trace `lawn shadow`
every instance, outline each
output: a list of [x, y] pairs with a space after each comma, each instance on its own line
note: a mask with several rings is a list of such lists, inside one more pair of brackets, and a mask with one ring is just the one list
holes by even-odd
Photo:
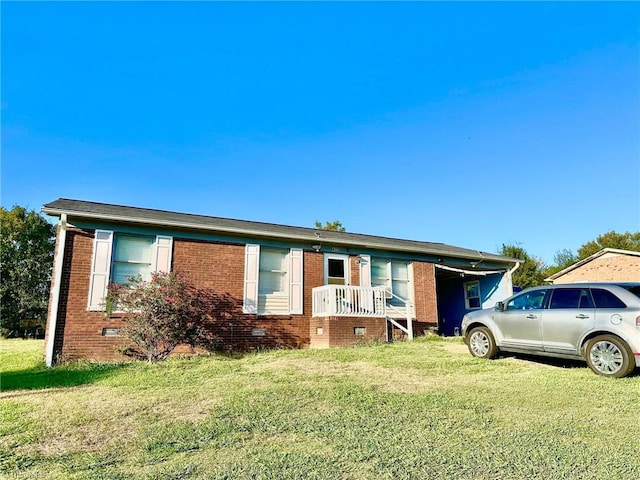
[[94, 383], [98, 380], [108, 377], [128, 366], [123, 363], [112, 364], [84, 363], [78, 363], [48, 368], [41, 366], [21, 370], [5, 372], [0, 375], [0, 392], [19, 390], [28, 390], [71, 387]]
[[529, 354], [505, 352], [501, 352], [501, 356], [505, 358], [511, 358], [558, 368], [569, 369], [584, 368], [588, 368], [586, 362], [576, 359], [569, 359], [552, 357], [531, 355]]
[[[557, 368], [568, 369], [589, 369], [589, 368], [585, 360], [559, 358], [553, 357], [539, 356], [517, 353], [505, 352], [501, 352], [501, 356], [504, 358], [512, 358]], [[640, 377], [640, 368], [636, 368], [628, 377]]]

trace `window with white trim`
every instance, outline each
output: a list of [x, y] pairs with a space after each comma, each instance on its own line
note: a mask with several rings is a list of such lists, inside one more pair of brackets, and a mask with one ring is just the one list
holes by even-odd
[[88, 310], [100, 311], [105, 309], [104, 298], [107, 292], [107, 288], [110, 283], [126, 283], [129, 276], [141, 275], [145, 279], [149, 279], [152, 272], [170, 272], [171, 265], [173, 237], [159, 235], [155, 236], [118, 233], [108, 230], [96, 230], [94, 237], [88, 304]]
[[266, 247], [247, 243], [245, 253], [245, 280], [243, 309], [244, 313], [251, 313], [263, 315], [280, 315], [303, 314], [303, 284], [302, 280], [303, 263], [302, 250], [293, 248], [289, 249]]
[[[384, 286], [396, 296], [406, 301], [410, 301], [412, 294], [409, 284], [410, 280], [410, 262], [376, 258], [372, 258], [370, 263], [371, 265], [371, 285], [375, 287]], [[393, 296], [387, 303], [404, 305], [403, 301]]]
[[111, 283], [127, 283], [130, 277], [140, 276], [145, 280], [149, 280], [151, 275], [152, 255], [152, 250], [155, 239], [153, 236], [138, 236], [115, 234], [113, 257]]
[[287, 274], [286, 265], [288, 252], [286, 250], [276, 249], [262, 248], [260, 252], [259, 267], [259, 295], [286, 295]]
[[345, 267], [346, 263], [344, 259], [327, 258], [327, 284], [345, 285], [347, 282]]
[[465, 282], [464, 285], [465, 305], [467, 310], [476, 309], [480, 309], [482, 306], [480, 291], [480, 285], [479, 281], [472, 281], [470, 282]]

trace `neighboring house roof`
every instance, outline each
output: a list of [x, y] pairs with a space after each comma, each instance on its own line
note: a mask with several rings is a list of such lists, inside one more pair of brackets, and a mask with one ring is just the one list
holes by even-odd
[[331, 231], [309, 228], [182, 213], [61, 198], [43, 206], [42, 211], [48, 215], [57, 216], [64, 214], [71, 218], [79, 218], [103, 221], [128, 223], [215, 232], [260, 238], [283, 239], [307, 242], [311, 245], [319, 244], [424, 254], [440, 256], [449, 256], [468, 260], [472, 263], [486, 261], [500, 264], [513, 265], [520, 262], [519, 260], [495, 254], [437, 243], [399, 239], [352, 233]]
[[622, 255], [636, 256], [640, 257], [640, 252], [634, 251], [610, 248], [605, 248], [584, 259], [575, 263], [564, 269], [552, 275], [545, 279], [545, 281], [551, 281], [555, 280], [560, 277], [565, 275], [570, 272], [577, 269], [590, 262], [607, 254]]

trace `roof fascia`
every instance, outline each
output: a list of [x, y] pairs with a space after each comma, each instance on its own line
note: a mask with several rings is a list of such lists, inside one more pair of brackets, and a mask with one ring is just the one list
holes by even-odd
[[243, 237], [254, 237], [268, 239], [294, 240], [319, 244], [323, 243], [351, 248], [389, 252], [403, 252], [436, 257], [445, 257], [451, 259], [461, 259], [484, 262], [494, 265], [511, 265], [521, 261], [515, 259], [509, 259], [505, 261], [495, 258], [488, 258], [480, 252], [476, 255], [456, 254], [409, 247], [403, 248], [393, 248], [382, 243], [370, 242], [359, 243], [340, 239], [316, 238], [311, 235], [311, 228], [309, 236], [287, 234], [247, 228], [238, 228], [204, 225], [195, 223], [158, 220], [139, 217], [94, 213], [69, 209], [52, 208], [44, 206], [41, 210], [46, 214], [52, 216], [67, 215], [71, 222], [73, 218], [84, 219], [89, 219], [111, 223], [136, 224], [146, 226], [182, 229], [223, 233], [224, 234], [239, 235]]
[[215, 226], [211, 226], [194, 223], [159, 220], [144, 218], [139, 218], [128, 216], [109, 215], [48, 208], [43, 208], [43, 212], [49, 215], [59, 215], [65, 213], [71, 218], [76, 218], [91, 219], [99, 221], [132, 224], [138, 224], [152, 226], [171, 227], [181, 229], [200, 230], [233, 234], [238, 234], [244, 236], [252, 236], [265, 238], [274, 238], [293, 239], [309, 241], [312, 239], [302, 236], [298, 236], [288, 235], [272, 232], [267, 233], [261, 230]]

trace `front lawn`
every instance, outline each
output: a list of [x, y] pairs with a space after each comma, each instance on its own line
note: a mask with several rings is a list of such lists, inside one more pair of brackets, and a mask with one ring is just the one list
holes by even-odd
[[510, 357], [487, 361], [471, 358], [461, 340], [429, 337], [410, 343], [381, 344], [344, 349], [271, 351], [236, 357], [217, 356], [168, 360], [163, 363], [96, 364], [80, 363], [45, 370], [41, 363], [43, 342], [34, 340], [1, 340], [0, 471], [6, 478], [89, 479], [487, 479], [640, 479], [640, 375], [614, 381], [596, 376], [584, 366]]

